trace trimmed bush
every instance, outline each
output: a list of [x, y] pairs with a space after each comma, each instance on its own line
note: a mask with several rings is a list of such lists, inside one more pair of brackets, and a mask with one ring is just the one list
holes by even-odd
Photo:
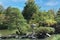
[[54, 33], [55, 31], [55, 29], [51, 27], [40, 27], [36, 29], [35, 32], [38, 33]]
[[19, 28], [20, 34], [22, 35], [27, 33], [31, 31], [31, 28], [29, 24], [25, 24], [20, 27]]

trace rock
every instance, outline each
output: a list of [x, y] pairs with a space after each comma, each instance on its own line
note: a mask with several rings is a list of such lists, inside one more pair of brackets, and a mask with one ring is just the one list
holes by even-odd
[[13, 38], [19, 38], [19, 36], [17, 35], [11, 35], [8, 37]]
[[32, 36], [27, 37], [31, 39], [36, 39], [36, 37]]
[[32, 28], [36, 27], [36, 24], [31, 24], [31, 26]]
[[38, 39], [42, 39], [48, 37], [46, 34], [47, 33], [40, 33], [36, 35]]
[[26, 38], [35, 39], [36, 37], [32, 34], [25, 34], [27, 35], [20, 37], [22, 38]]
[[18, 39], [19, 37], [20, 36], [16, 35], [15, 38]]
[[51, 35], [47, 33], [45, 34], [49, 37], [51, 37]]
[[7, 39], [7, 37], [6, 36], [2, 36], [1, 39]]
[[28, 38], [28, 36], [22, 36], [21, 38], [23, 39], [24, 38]]

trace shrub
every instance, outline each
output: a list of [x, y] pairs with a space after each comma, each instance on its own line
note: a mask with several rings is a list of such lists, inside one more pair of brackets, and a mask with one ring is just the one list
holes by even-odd
[[54, 33], [55, 31], [55, 29], [51, 27], [40, 27], [36, 29], [35, 32], [38, 33]]
[[31, 29], [30, 25], [29, 24], [25, 24], [20, 27], [19, 28], [20, 34], [22, 34], [20, 35], [25, 34], [31, 31], [30, 29]]

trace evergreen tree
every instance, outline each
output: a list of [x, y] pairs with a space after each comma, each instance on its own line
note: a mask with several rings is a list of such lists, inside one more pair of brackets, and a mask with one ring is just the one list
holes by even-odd
[[24, 18], [27, 20], [28, 24], [31, 19], [33, 15], [33, 14], [37, 14], [39, 10], [38, 9], [37, 5], [36, 5], [34, 0], [28, 0], [26, 3], [26, 7], [25, 5], [24, 9], [22, 13], [24, 17]]
[[58, 11], [57, 10], [56, 20], [59, 25], [60, 21], [60, 7]]
[[57, 24], [56, 29], [56, 33], [60, 33], [59, 29], [60, 31], [60, 7], [58, 11], [57, 10], [56, 18]]

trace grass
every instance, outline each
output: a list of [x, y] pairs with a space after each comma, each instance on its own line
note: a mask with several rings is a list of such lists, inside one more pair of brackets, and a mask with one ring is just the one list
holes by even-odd
[[55, 34], [57, 35], [53, 35], [50, 37], [46, 39], [48, 40], [60, 40], [60, 34]]
[[16, 32], [18, 30], [0, 30], [0, 35], [3, 35], [1, 36], [12, 34]]

